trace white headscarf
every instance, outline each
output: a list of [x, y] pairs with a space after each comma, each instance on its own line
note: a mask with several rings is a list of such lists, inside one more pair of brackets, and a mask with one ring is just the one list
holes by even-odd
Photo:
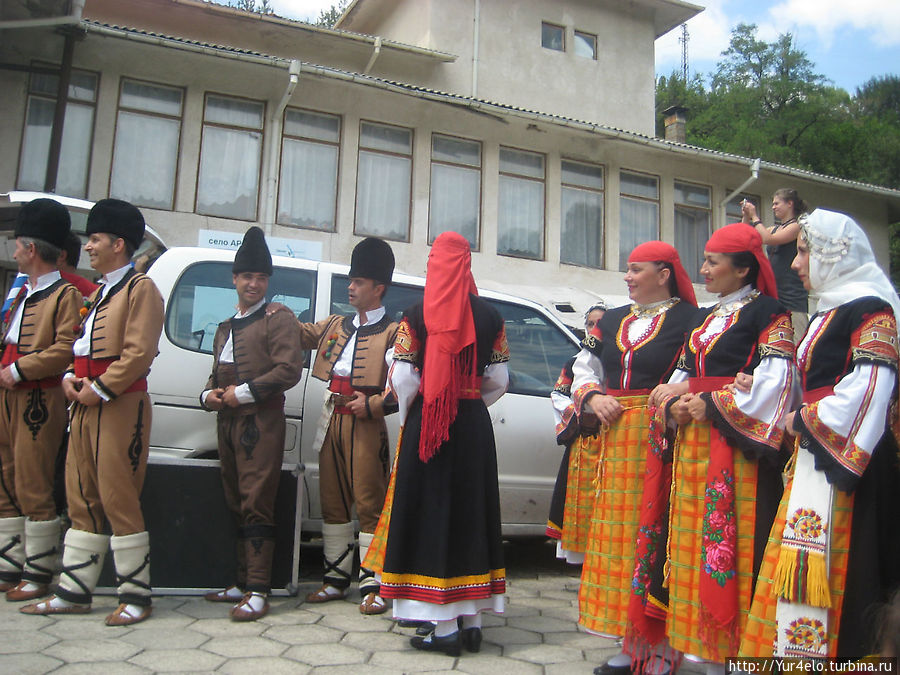
[[817, 208], [801, 222], [801, 236], [808, 244], [810, 255], [809, 266], [810, 294], [818, 300], [817, 311], [826, 311], [862, 297], [874, 296], [882, 299], [891, 305], [896, 318], [900, 322], [900, 300], [890, 281], [877, 263], [866, 235], [857, 223], [845, 214]]

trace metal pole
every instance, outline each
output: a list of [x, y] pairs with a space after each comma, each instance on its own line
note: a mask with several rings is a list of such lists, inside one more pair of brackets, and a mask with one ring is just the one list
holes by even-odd
[[60, 157], [66, 107], [71, 74], [75, 40], [74, 31], [66, 30], [64, 37], [64, 45], [62, 61], [60, 70], [54, 118], [51, 133], [44, 187], [45, 192], [52, 193], [56, 192], [57, 177]]

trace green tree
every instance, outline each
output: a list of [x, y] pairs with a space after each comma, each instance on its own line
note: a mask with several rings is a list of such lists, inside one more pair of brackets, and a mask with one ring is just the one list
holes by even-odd
[[320, 10], [320, 15], [313, 23], [315, 25], [327, 28], [333, 28], [336, 23], [349, 3], [349, 0], [341, 0], [335, 5], [331, 5], [329, 9], [325, 10]]

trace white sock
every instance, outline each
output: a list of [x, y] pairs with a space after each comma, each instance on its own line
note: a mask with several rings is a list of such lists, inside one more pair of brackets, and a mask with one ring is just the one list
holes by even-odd
[[266, 603], [266, 595], [258, 592], [252, 592], [245, 605], [247, 606], [255, 612], [258, 612], [262, 610]]
[[335, 587], [331, 585], [326, 584], [323, 589], [325, 594], [331, 596], [336, 596], [341, 594], [342, 590]]
[[455, 618], [450, 620], [437, 621], [434, 633], [434, 637], [445, 637], [453, 634], [458, 630]]
[[142, 615], [146, 611], [145, 607], [132, 604], [126, 604], [124, 611], [132, 617], [138, 617]]
[[608, 665], [612, 667], [621, 667], [630, 666], [632, 662], [631, 656], [623, 652], [612, 656], [607, 662]]
[[664, 658], [658, 655], [654, 655], [644, 666], [644, 675], [665, 675], [669, 673], [671, 669], [671, 664]]
[[77, 603], [73, 603], [65, 600], [59, 597], [54, 595], [48, 600], [50, 607], [56, 609], [72, 607], [77, 606]]
[[230, 600], [239, 601], [243, 597], [243, 593], [237, 586], [232, 586], [224, 589], [223, 595]]
[[482, 628], [482, 618], [480, 613], [473, 615], [464, 615], [462, 618], [462, 625], [463, 629]]
[[43, 586], [43, 585], [33, 582], [25, 582], [25, 585], [20, 588], [19, 590], [26, 592], [34, 591]]

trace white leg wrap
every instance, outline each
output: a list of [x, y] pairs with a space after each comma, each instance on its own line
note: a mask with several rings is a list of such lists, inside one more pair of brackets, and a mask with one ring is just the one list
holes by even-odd
[[360, 561], [359, 578], [359, 585], [361, 597], [370, 592], [378, 592], [381, 586], [370, 569], [363, 567], [363, 563], [374, 538], [374, 533], [359, 532], [359, 557]]
[[66, 534], [63, 555], [62, 567], [57, 595], [68, 602], [85, 605], [91, 604], [93, 591], [101, 572], [105, 555], [109, 545], [110, 536], [73, 529], [69, 529]]
[[25, 557], [24, 539], [25, 516], [7, 518], [0, 518], [0, 581], [7, 582], [19, 582], [24, 565]]
[[349, 587], [353, 565], [354, 539], [354, 523], [329, 524], [323, 523], [323, 541], [325, 572], [324, 579], [326, 583], [341, 589]]
[[111, 537], [110, 543], [113, 553], [116, 569], [119, 603], [146, 606], [150, 604], [151, 589], [150, 584], [150, 544], [149, 533], [145, 531], [129, 535]]
[[25, 546], [26, 558], [23, 579], [29, 581], [40, 584], [49, 584], [58, 567], [59, 553], [60, 520], [58, 517], [52, 520], [44, 521], [34, 521], [27, 519], [25, 523]]

